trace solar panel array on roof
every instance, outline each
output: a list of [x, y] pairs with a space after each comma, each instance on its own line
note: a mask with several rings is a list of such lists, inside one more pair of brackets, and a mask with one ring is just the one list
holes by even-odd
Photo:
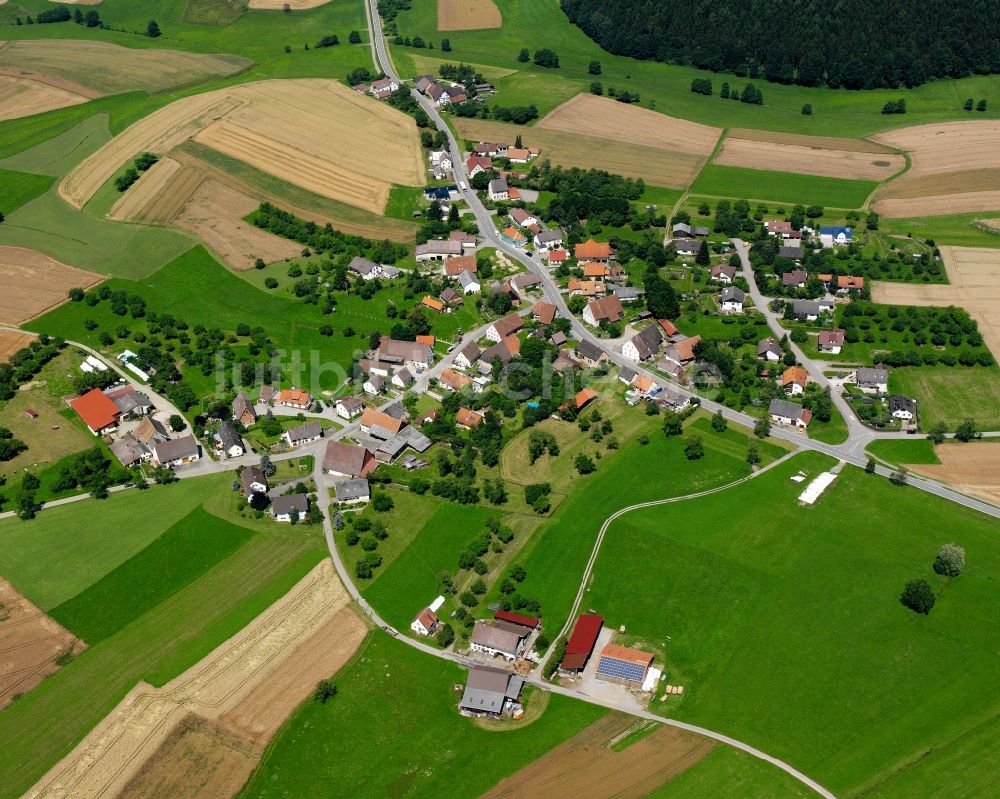
[[645, 664], [634, 663], [621, 660], [606, 655], [601, 657], [598, 668], [598, 674], [625, 680], [641, 682], [645, 676], [646, 668]]

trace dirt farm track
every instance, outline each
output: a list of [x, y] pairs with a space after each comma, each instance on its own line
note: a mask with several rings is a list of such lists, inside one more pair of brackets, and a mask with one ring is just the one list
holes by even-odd
[[[349, 598], [328, 560], [324, 560], [273, 606], [198, 663], [159, 689], [140, 682], [80, 743], [24, 796], [84, 799], [114, 796], [127, 787], [130, 796], [229, 796], [239, 789], [249, 772], [237, 767], [225, 749], [232, 750], [235, 735], [245, 753], [257, 754], [299, 702], [306, 698], [318, 680], [335, 672], [350, 658], [368, 631], [364, 622], [348, 606]], [[192, 714], [205, 722], [200, 728], [224, 750], [202, 741], [203, 747], [197, 758], [186, 746], [176, 746], [178, 726]]]

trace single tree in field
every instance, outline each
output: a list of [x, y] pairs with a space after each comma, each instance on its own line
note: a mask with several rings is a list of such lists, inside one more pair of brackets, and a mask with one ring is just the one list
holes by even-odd
[[530, 59], [530, 51], [526, 48], [522, 48], [518, 55], [517, 60], [522, 63], [527, 63]]
[[748, 447], [746, 462], [753, 467], [760, 463], [761, 459], [758, 444], [752, 440]]
[[725, 432], [728, 427], [728, 423], [726, 419], [723, 415], [721, 409], [714, 414], [711, 423], [712, 428], [717, 432]]
[[811, 104], [807, 103], [802, 106], [801, 111], [801, 115], [811, 116], [813, 113], [813, 109]]
[[958, 426], [954, 435], [955, 439], [962, 442], [967, 442], [972, 440], [981, 438], [981, 433], [977, 431], [976, 425], [972, 419], [967, 419]]
[[985, 112], [987, 109], [987, 103], [986, 99], [980, 99], [976, 106], [976, 110], [979, 112]]
[[155, 20], [150, 20], [147, 26], [147, 36], [151, 38], [158, 38], [161, 34], [161, 30], [158, 24]]
[[592, 60], [589, 65], [588, 69], [588, 73], [592, 75], [600, 75], [602, 72], [602, 70], [600, 62], [596, 60]]
[[663, 431], [666, 437], [680, 436], [683, 431], [683, 421], [680, 416], [674, 413], [668, 413], [663, 422]]
[[352, 30], [349, 34], [349, 43], [354, 44], [359, 44], [361, 41], [361, 36], [359, 30]]
[[952, 577], [956, 577], [960, 575], [964, 568], [965, 564], [965, 549], [954, 544], [946, 544], [941, 547], [933, 564], [933, 568], [936, 573], [943, 576]]
[[451, 47], [449, 38], [443, 38], [440, 45], [440, 49], [445, 52], [450, 52], [452, 48]]
[[936, 597], [928, 581], [922, 578], [907, 582], [899, 601], [906, 607], [918, 613], [927, 615], [935, 603]]
[[942, 422], [938, 422], [930, 431], [927, 437], [932, 443], [937, 444], [943, 443], [946, 437], [947, 429], [946, 425]]
[[523, 148], [522, 138], [520, 133], [518, 133], [515, 138], [515, 148], [519, 149]]
[[905, 466], [900, 466], [890, 474], [890, 482], [896, 485], [903, 485], [907, 482], [908, 471]]
[[704, 446], [701, 437], [697, 435], [693, 435], [686, 438], [684, 447], [685, 457], [689, 460], [697, 460], [704, 456]]
[[328, 700], [336, 696], [337, 692], [337, 688], [331, 679], [323, 679], [318, 682], [313, 694], [314, 701], [325, 705]]
[[965, 111], [972, 111], [974, 106], [974, 99], [970, 97], [964, 102], [963, 107]]
[[874, 474], [876, 471], [876, 462], [873, 458], [869, 457], [867, 460], [865, 468], [866, 473], [870, 474]]

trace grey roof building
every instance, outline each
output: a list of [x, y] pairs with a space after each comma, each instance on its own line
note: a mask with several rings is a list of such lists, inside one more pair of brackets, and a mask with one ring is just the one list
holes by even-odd
[[720, 295], [722, 302], [736, 302], [743, 303], [745, 299], [745, 293], [739, 287], [733, 286], [728, 286], [723, 289]]
[[640, 297], [642, 292], [638, 288], [627, 286], [620, 286], [616, 285], [612, 287], [612, 294], [619, 299], [620, 302], [632, 302], [637, 301]]
[[271, 505], [271, 514], [276, 517], [287, 515], [289, 516], [296, 515], [300, 516], [308, 512], [308, 497], [304, 494], [292, 494], [283, 496], [273, 497]]
[[242, 439], [230, 422], [223, 422], [220, 426], [217, 434], [223, 450], [229, 452], [235, 448], [243, 450], [244, 446]]
[[316, 439], [322, 437], [323, 431], [320, 422], [319, 421], [309, 422], [289, 430], [286, 434], [289, 440], [292, 445]]
[[472, 712], [499, 715], [508, 701], [517, 701], [525, 681], [522, 676], [506, 670], [483, 666], [473, 666], [470, 670], [465, 690], [460, 705], [462, 709]]
[[769, 415], [776, 416], [796, 420], [802, 418], [805, 410], [802, 405], [787, 400], [779, 399], [772, 399], [769, 405]]
[[339, 480], [334, 482], [334, 487], [337, 501], [343, 503], [366, 501], [370, 498], [370, 486], [367, 479], [352, 479], [348, 480]]

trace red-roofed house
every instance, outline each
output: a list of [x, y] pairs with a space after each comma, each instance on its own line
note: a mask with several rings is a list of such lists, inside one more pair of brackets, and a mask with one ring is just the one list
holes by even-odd
[[576, 394], [575, 399], [575, 407], [577, 411], [581, 410], [588, 404], [598, 397], [597, 392], [589, 388], [585, 388]]
[[839, 354], [841, 351], [845, 341], [845, 330], [843, 329], [820, 331], [818, 338], [818, 347], [820, 352]]
[[484, 415], [465, 407], [459, 409], [456, 415], [456, 426], [465, 429], [470, 430], [476, 427], [484, 421]]
[[585, 260], [606, 262], [612, 258], [614, 254], [613, 250], [610, 244], [589, 239], [588, 241], [576, 244], [574, 254], [578, 261], [585, 261]]
[[82, 395], [70, 401], [70, 404], [93, 434], [100, 435], [116, 428], [119, 420], [120, 412], [114, 402], [99, 389], [95, 388]]
[[579, 617], [572, 633], [567, 643], [563, 659], [560, 665], [562, 671], [579, 673], [584, 669], [596, 645], [604, 621], [603, 617], [593, 614], [584, 614]]
[[470, 179], [479, 173], [489, 171], [492, 167], [492, 159], [488, 156], [473, 155], [467, 160], [466, 165], [467, 172]]
[[278, 395], [277, 400], [277, 404], [302, 409], [308, 409], [312, 403], [311, 395], [307, 391], [294, 388], [281, 390]]
[[541, 620], [535, 617], [525, 615], [514, 612], [500, 609], [493, 614], [495, 619], [535, 629], [541, 627]]
[[555, 305], [542, 301], [537, 301], [533, 307], [532, 316], [535, 321], [545, 325], [551, 324], [555, 316], [557, 309]]

